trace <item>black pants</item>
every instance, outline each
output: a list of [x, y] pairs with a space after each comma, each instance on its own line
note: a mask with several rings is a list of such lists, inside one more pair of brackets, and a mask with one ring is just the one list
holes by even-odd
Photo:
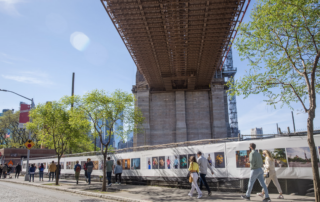
[[119, 175], [119, 181], [121, 184], [121, 174], [123, 173], [117, 173], [119, 174], [115, 174], [115, 180], [117, 183], [117, 178]]
[[20, 174], [21, 173], [16, 171], [15, 176], [15, 178], [19, 177]]
[[6, 174], [7, 175], [5, 171], [3, 171], [3, 178], [6, 178]]
[[201, 174], [200, 172], [200, 186], [199, 187], [201, 191], [203, 183], [208, 191], [209, 192], [211, 192], [208, 185], [206, 181], [206, 177], [205, 179], [206, 175], [207, 174]]
[[2, 173], [2, 169], [0, 172], [0, 178], [1, 180]]

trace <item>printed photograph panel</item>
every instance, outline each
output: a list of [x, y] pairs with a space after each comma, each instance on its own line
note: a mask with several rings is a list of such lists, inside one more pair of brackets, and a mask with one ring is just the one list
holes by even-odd
[[159, 164], [158, 157], [152, 157], [152, 169], [158, 169], [159, 168]]
[[311, 153], [309, 147], [296, 147], [294, 148], [286, 148], [288, 159], [289, 167], [311, 167]]
[[139, 170], [140, 168], [140, 158], [133, 158], [135, 159], [131, 159], [131, 170]]
[[250, 164], [249, 159], [250, 150], [242, 150], [234, 152], [236, 153], [236, 164], [237, 168], [250, 168]]
[[213, 168], [215, 167], [215, 164], [214, 153], [206, 153], [202, 155], [207, 159], [209, 165]]
[[159, 169], [165, 169], [166, 165], [165, 167], [165, 156], [159, 156]]
[[174, 161], [174, 156], [166, 156], [165, 159], [165, 165], [166, 169], [173, 169]]
[[147, 169], [151, 170], [152, 168], [151, 163], [152, 165], [152, 158], [151, 157], [147, 157], [146, 160], [146, 169]]
[[215, 164], [215, 168], [225, 168], [225, 161], [224, 152], [215, 152], [214, 154]]
[[[277, 148], [273, 149], [267, 149], [270, 153], [272, 157], [275, 161], [275, 167], [288, 167], [287, 158], [286, 149], [284, 148]], [[259, 152], [261, 155], [263, 160], [263, 164], [265, 164], [265, 157], [263, 155], [263, 151], [265, 150], [259, 150]]]
[[173, 155], [173, 160], [174, 158], [173, 163], [173, 168], [175, 169], [179, 169], [180, 162], [179, 161], [180, 157], [179, 159], [179, 155], [175, 155], [174, 157]]
[[122, 159], [122, 166], [123, 170], [130, 170], [130, 159]]
[[180, 155], [179, 158], [180, 165], [180, 169], [187, 169], [188, 167], [188, 159], [187, 155]]

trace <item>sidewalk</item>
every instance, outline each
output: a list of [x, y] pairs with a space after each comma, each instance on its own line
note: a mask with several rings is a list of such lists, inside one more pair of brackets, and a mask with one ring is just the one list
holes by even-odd
[[[43, 188], [54, 189], [69, 192], [76, 193], [88, 196], [97, 197], [117, 201], [139, 202], [142, 201], [163, 201], [167, 202], [188, 201], [197, 201], [206, 202], [214, 200], [216, 201], [231, 202], [243, 202], [244, 200], [240, 198], [241, 193], [229, 192], [213, 192], [212, 196], [207, 196], [207, 191], [202, 190], [204, 195], [202, 199], [197, 199], [195, 193], [193, 199], [187, 196], [189, 190], [185, 189], [169, 188], [153, 186], [129, 185], [118, 185], [114, 184], [108, 188], [107, 192], [100, 192], [102, 184], [101, 182], [94, 182], [90, 185], [83, 181], [80, 181], [78, 185], [72, 180], [60, 179], [60, 186], [54, 186], [55, 183], [51, 181], [49, 182], [47, 178], [40, 182], [38, 178], [35, 178], [35, 182], [28, 182], [24, 181], [24, 176], [22, 176], [18, 179], [1, 179], [0, 181], [4, 181], [10, 183], [17, 183], [26, 185], [30, 186], [39, 186]], [[272, 202], [276, 202], [303, 201], [303, 202], [310, 201], [315, 201], [314, 197], [291, 195], [284, 195], [285, 199], [276, 199], [277, 194], [271, 194], [270, 197], [272, 200]], [[251, 197], [251, 201], [262, 201], [262, 198], [253, 194]]]

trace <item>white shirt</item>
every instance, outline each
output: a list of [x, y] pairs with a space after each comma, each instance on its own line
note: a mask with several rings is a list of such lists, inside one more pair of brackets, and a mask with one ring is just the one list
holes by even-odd
[[267, 157], [266, 156], [265, 161], [264, 167], [266, 171], [275, 171], [275, 161], [270, 159], [271, 158]]

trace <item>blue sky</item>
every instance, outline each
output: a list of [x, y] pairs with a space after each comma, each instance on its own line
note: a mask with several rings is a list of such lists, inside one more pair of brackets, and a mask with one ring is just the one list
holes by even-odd
[[[110, 92], [116, 89], [120, 89], [130, 92], [135, 82], [135, 76], [136, 68], [126, 48], [99, 0], [57, 0], [53, 1], [41, 0], [0, 0], [0, 22], [1, 26], [0, 37], [0, 88], [14, 91], [34, 99], [36, 103], [43, 103], [47, 101], [58, 100], [63, 96], [71, 94], [71, 82], [72, 72], [76, 72], [75, 85], [75, 94], [81, 95], [93, 89], [104, 89]], [[276, 122], [284, 130], [289, 126], [292, 131], [291, 111], [286, 107], [276, 109], [263, 103], [264, 97], [261, 95], [253, 95], [246, 99], [237, 96], [239, 128], [243, 134], [249, 134], [252, 127], [263, 127], [264, 133], [276, 133]], [[19, 109], [19, 102], [25, 100], [13, 94], [0, 92], [0, 109]], [[233, 48], [233, 56], [234, 66], [238, 68], [237, 78], [244, 75], [247, 68], [247, 61], [240, 61], [237, 51]], [[296, 128], [301, 129], [306, 128], [307, 114], [295, 112]], [[244, 22], [249, 21], [249, 14], [254, 2], [252, 2], [245, 17]], [[315, 126], [320, 127], [318, 116], [315, 121]], [[301, 105], [295, 104], [295, 109], [300, 111]], [[316, 113], [320, 112], [319, 107]]]

